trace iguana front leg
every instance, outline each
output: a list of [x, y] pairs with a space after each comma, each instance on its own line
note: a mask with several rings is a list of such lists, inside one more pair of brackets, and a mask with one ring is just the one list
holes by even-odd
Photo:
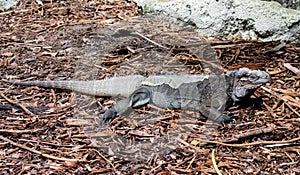
[[149, 89], [145, 87], [140, 87], [142, 88], [137, 89], [130, 97], [119, 101], [111, 108], [105, 112], [103, 116], [100, 120], [99, 124], [100, 126], [104, 124], [104, 123], [108, 123], [114, 119], [118, 116], [124, 114], [129, 114], [134, 108], [138, 108], [145, 105], [149, 102], [151, 98], [151, 94], [150, 89]]

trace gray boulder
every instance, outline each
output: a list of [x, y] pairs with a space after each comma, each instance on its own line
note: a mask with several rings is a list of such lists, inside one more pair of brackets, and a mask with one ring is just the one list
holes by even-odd
[[170, 16], [195, 26], [198, 31], [203, 35], [208, 36], [227, 38], [239, 36], [245, 39], [257, 39], [265, 41], [278, 40], [295, 40], [299, 39], [300, 23], [300, 10], [283, 7], [280, 3], [272, 1], [250, 0], [195, 0], [135, 0], [138, 6], [142, 9], [144, 13], [148, 13], [153, 12]]
[[4, 9], [9, 8], [17, 4], [18, 0], [0, 0], [0, 9]]

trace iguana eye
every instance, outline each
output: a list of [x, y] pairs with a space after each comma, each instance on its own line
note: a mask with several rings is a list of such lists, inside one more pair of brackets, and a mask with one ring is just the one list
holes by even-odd
[[256, 80], [257, 78], [258, 77], [254, 75], [250, 75], [249, 78], [251, 80]]

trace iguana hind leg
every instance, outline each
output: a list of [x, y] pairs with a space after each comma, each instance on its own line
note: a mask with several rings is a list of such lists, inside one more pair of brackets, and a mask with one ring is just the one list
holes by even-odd
[[111, 108], [105, 112], [103, 116], [100, 120], [99, 124], [100, 126], [104, 124], [104, 123], [108, 123], [114, 119], [118, 116], [124, 114], [129, 114], [134, 108], [138, 108], [147, 104], [148, 103], [149, 103], [151, 97], [151, 93], [149, 89], [145, 87], [140, 87], [142, 88], [137, 89], [130, 97], [119, 101]]

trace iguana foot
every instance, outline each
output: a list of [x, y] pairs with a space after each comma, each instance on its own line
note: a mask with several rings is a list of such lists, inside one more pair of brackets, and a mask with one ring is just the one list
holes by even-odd
[[104, 125], [105, 124], [107, 124], [117, 117], [117, 112], [112, 108], [108, 110], [104, 113], [102, 118], [100, 118], [99, 125], [100, 127]]
[[216, 119], [216, 123], [217, 122], [223, 125], [224, 127], [226, 123], [235, 124], [236, 122], [235, 118], [239, 117], [238, 116], [233, 114], [229, 112], [226, 114], [222, 114]]

